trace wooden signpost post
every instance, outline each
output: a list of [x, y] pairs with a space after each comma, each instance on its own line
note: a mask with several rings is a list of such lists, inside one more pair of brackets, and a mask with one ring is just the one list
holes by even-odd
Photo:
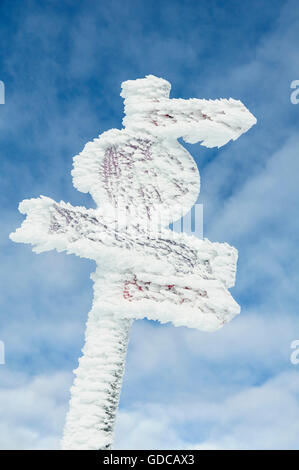
[[196, 164], [191, 156], [176, 140], [181, 137], [188, 143], [200, 142], [207, 147], [219, 147], [237, 138], [255, 124], [256, 120], [240, 101], [233, 100], [169, 99], [170, 85], [166, 80], [152, 76], [142, 79], [124, 82], [121, 95], [125, 100], [125, 116], [122, 130], [110, 130], [87, 144], [81, 153], [74, 158], [73, 183], [79, 191], [90, 193], [98, 206], [96, 210], [73, 206], [64, 202], [58, 203], [46, 197], [24, 200], [18, 209], [27, 216], [21, 227], [11, 234], [11, 239], [16, 242], [31, 243], [37, 253], [54, 249], [96, 260], [97, 268], [92, 277], [94, 281], [94, 297], [93, 306], [88, 318], [84, 349], [71, 392], [70, 408], [67, 416], [62, 443], [62, 449], [110, 449], [113, 442], [113, 431], [120, 393], [131, 324], [134, 319], [146, 318], [214, 332], [239, 313], [240, 309], [227, 289], [234, 285], [237, 256], [237, 250], [224, 243], [214, 243], [170, 230], [168, 225], [189, 211], [196, 201], [200, 188], [200, 179]]

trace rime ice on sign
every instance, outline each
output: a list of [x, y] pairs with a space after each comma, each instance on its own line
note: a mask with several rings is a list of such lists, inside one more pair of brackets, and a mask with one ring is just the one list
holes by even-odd
[[176, 140], [181, 137], [187, 142], [194, 143], [199, 141], [207, 147], [221, 146], [237, 138], [255, 124], [256, 120], [240, 101], [232, 100], [169, 99], [170, 84], [165, 80], [148, 75], [145, 79], [123, 82], [121, 95], [125, 100], [124, 130], [109, 130], [87, 145], [74, 159], [73, 178], [74, 185], [80, 192], [89, 192], [99, 207], [95, 210], [75, 207], [63, 202], [58, 203], [46, 197], [22, 201], [19, 208], [27, 217], [20, 228], [10, 237], [17, 242], [32, 243], [34, 251], [41, 252], [53, 249], [92, 259], [97, 262], [97, 270], [92, 276], [94, 283], [94, 297], [93, 306], [88, 318], [85, 344], [71, 392], [70, 409], [67, 416], [62, 445], [64, 449], [108, 449], [112, 446], [114, 421], [118, 404], [130, 328], [133, 319], [145, 318], [211, 331], [217, 330], [239, 313], [239, 307], [227, 289], [234, 285], [237, 256], [237, 250], [227, 244], [215, 243], [168, 231], [168, 224], [188, 212], [197, 199], [200, 188], [199, 174], [193, 158]]

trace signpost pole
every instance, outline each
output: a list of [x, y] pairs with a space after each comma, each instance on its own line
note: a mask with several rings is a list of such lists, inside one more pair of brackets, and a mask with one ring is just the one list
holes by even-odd
[[112, 129], [86, 145], [83, 151], [74, 158], [73, 183], [79, 191], [90, 193], [97, 204], [97, 209], [74, 207], [62, 201], [58, 203], [46, 197], [22, 201], [18, 209], [27, 216], [22, 225], [10, 237], [14, 242], [31, 243], [37, 253], [54, 249], [95, 260], [98, 268], [92, 276], [95, 282], [93, 307], [89, 315], [83, 352], [71, 392], [70, 409], [67, 416], [62, 445], [63, 449], [110, 449], [113, 441], [113, 431], [119, 399], [131, 324], [134, 319], [146, 318], [164, 323], [169, 322], [176, 326], [186, 326], [205, 331], [216, 331], [241, 311], [228, 290], [235, 282], [237, 250], [225, 243], [214, 243], [181, 233], [170, 232], [168, 225], [187, 213], [196, 202], [200, 187], [199, 171], [193, 159], [178, 141], [181, 136], [188, 143], [200, 142], [207, 147], [219, 147], [237, 138], [255, 124], [256, 119], [241, 102], [231, 99], [211, 100], [191, 99], [169, 99], [170, 85], [166, 80], [152, 76], [142, 79], [124, 82], [122, 86], [122, 96], [125, 100], [124, 129]]

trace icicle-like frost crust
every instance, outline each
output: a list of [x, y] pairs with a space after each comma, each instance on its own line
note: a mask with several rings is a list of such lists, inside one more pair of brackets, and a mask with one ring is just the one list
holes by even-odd
[[111, 314], [94, 307], [89, 314], [87, 325], [83, 355], [79, 360], [79, 366], [74, 372], [76, 376], [71, 391], [70, 409], [67, 415], [62, 442], [62, 450], [103, 450], [112, 448], [114, 426], [119, 399], [131, 324], [131, 320], [125, 319], [117, 319]]
[[[237, 250], [225, 243], [211, 243], [208, 239], [201, 240], [183, 233], [176, 233], [166, 229], [151, 231], [142, 226], [133, 224], [127, 227], [119, 227], [117, 221], [111, 219], [109, 225], [99, 210], [87, 209], [72, 206], [63, 202], [57, 203], [48, 197], [23, 201], [19, 210], [27, 213], [27, 217], [20, 228], [11, 236], [14, 241], [32, 242], [37, 253], [54, 249], [96, 260], [98, 267], [93, 277], [95, 284], [95, 302], [99, 299], [104, 310], [119, 318], [146, 318], [163, 322], [171, 322], [176, 326], [182, 325], [208, 331], [213, 331], [221, 327], [239, 313], [240, 309], [227, 289], [234, 285], [237, 257]], [[100, 290], [105, 283], [105, 291]]]
[[124, 130], [112, 129], [87, 144], [81, 153], [75, 157], [72, 174], [74, 186], [81, 192], [90, 193], [99, 208], [94, 210], [73, 206], [44, 197], [26, 200], [20, 204], [19, 210], [27, 216], [21, 227], [10, 237], [15, 242], [31, 243], [37, 253], [54, 249], [96, 260], [97, 270], [92, 276], [95, 284], [93, 306], [88, 319], [85, 344], [71, 392], [70, 410], [67, 416], [62, 445], [64, 449], [108, 449], [112, 446], [115, 417], [118, 404], [130, 328], [133, 319], [146, 318], [207, 331], [216, 331], [240, 312], [240, 308], [227, 290], [234, 285], [238, 250], [225, 243], [213, 243], [167, 229], [168, 224], [186, 214], [196, 202], [200, 188], [200, 179], [197, 167], [192, 157], [176, 140], [181, 137], [188, 143], [199, 142], [206, 147], [219, 147], [231, 140], [235, 140], [256, 123], [256, 119], [239, 100], [169, 99], [170, 85], [167, 81], [150, 75], [145, 78], [122, 83], [122, 96], [125, 100]]

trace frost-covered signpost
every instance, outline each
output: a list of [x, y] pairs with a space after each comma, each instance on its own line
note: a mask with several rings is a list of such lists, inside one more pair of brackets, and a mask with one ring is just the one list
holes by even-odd
[[130, 329], [133, 319], [146, 318], [195, 328], [206, 331], [215, 331], [239, 313], [239, 307], [227, 289], [234, 285], [237, 256], [237, 250], [225, 243], [211, 243], [208, 239], [201, 240], [183, 233], [174, 233], [167, 228], [170, 223], [188, 212], [196, 201], [200, 188], [200, 179], [196, 164], [190, 155], [176, 140], [181, 137], [188, 143], [200, 142], [207, 147], [219, 147], [237, 138], [257, 121], [240, 101], [233, 100], [169, 99], [170, 83], [160, 78], [148, 75], [145, 79], [123, 82], [121, 95], [125, 100], [124, 129], [105, 132], [98, 138], [88, 143], [80, 154], [74, 158], [73, 183], [79, 191], [90, 193], [98, 206], [96, 210], [73, 206], [63, 202], [58, 203], [47, 197], [25, 200], [18, 207], [28, 217], [10, 238], [16, 242], [31, 243], [37, 253], [54, 249], [96, 260], [97, 268], [92, 277], [94, 281], [94, 302], [88, 318], [85, 343], [71, 394], [70, 408], [67, 416], [62, 445], [62, 449], [108, 449], [112, 447], [114, 422], [118, 405]]

